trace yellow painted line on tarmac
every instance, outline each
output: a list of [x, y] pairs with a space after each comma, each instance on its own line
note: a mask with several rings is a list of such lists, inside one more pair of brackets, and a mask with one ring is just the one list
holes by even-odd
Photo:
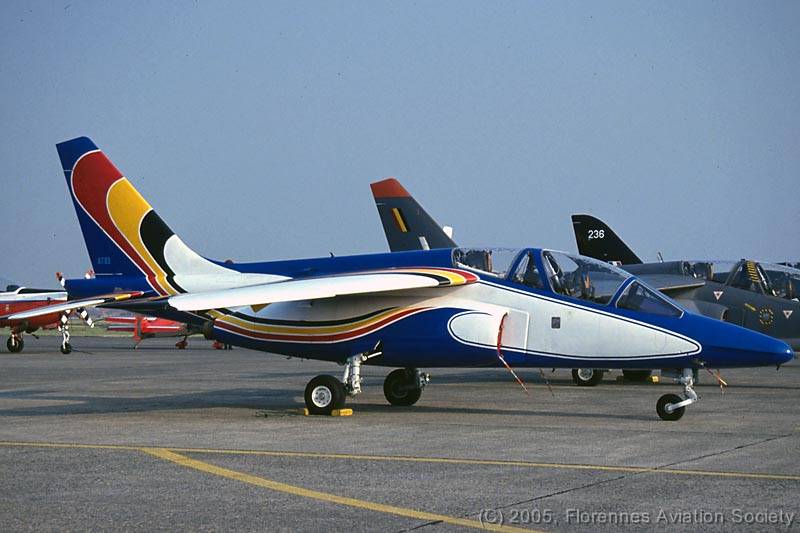
[[381, 461], [454, 464], [519, 467], [528, 468], [584, 470], [629, 473], [662, 473], [666, 474], [720, 477], [732, 477], [777, 480], [787, 480], [800, 481], [800, 475], [735, 472], [700, 470], [665, 468], [611, 466], [584, 464], [530, 462], [526, 461], [469, 459], [425, 457], [368, 455], [350, 454], [335, 454], [308, 452], [208, 449], [200, 448], [171, 448], [169, 449], [189, 453], [197, 453], [243, 455], [255, 455], [277, 457], [290, 457], [370, 461]]
[[[33, 447], [63, 449], [85, 449], [141, 452], [182, 466], [271, 490], [351, 507], [422, 520], [440, 522], [466, 527], [501, 532], [511, 532], [542, 533], [534, 530], [494, 524], [411, 509], [361, 500], [303, 488], [224, 468], [181, 455], [174, 449], [121, 445], [56, 443], [0, 441], [0, 446], [9, 447]], [[190, 450], [178, 449], [186, 452]]]
[[161, 448], [142, 446], [118, 445], [0, 441], [0, 446], [98, 449], [109, 449], [143, 451], [164, 449], [178, 453], [194, 453], [261, 456], [270, 457], [326, 459], [364, 461], [427, 463], [516, 467], [520, 468], [576, 470], [624, 473], [644, 473], [753, 479], [800, 481], [800, 475], [722, 471], [652, 467], [634, 467], [585, 464], [536, 462], [507, 460], [473, 459], [405, 456], [373, 455], [283, 451], [175, 447]]
[[0, 446], [7, 447], [31, 447], [54, 448], [77, 449], [100, 449], [117, 450], [140, 451], [143, 447], [137, 446], [105, 444], [88, 444], [66, 443], [37, 442], [15, 441], [0, 441]]
[[185, 467], [275, 491], [336, 504], [421, 520], [441, 522], [466, 527], [496, 531], [521, 532], [529, 532], [533, 530], [490, 524], [484, 524], [478, 521], [448, 516], [346, 497], [334, 494], [311, 490], [224, 468], [179, 454], [169, 449], [161, 448], [141, 448], [141, 451], [153, 456]]

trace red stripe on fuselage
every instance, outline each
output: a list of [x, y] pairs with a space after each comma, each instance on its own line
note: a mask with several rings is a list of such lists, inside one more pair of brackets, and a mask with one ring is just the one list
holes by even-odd
[[409, 309], [386, 318], [376, 323], [354, 330], [336, 334], [320, 335], [311, 335], [271, 334], [249, 330], [227, 323], [215, 323], [216, 327], [235, 333], [264, 340], [279, 341], [316, 342], [339, 342], [367, 334], [393, 322], [398, 321], [412, 314], [427, 310], [430, 308], [418, 308], [414, 309]]

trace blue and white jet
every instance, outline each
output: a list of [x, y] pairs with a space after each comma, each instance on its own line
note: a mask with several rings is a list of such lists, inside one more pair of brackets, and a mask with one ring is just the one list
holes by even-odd
[[[660, 418], [676, 421], [697, 398], [693, 388], [692, 369], [778, 365], [793, 359], [788, 344], [756, 332], [693, 314], [631, 275], [599, 260], [546, 249], [457, 248], [252, 263], [233, 263], [207, 259], [189, 248], [161, 219], [142, 196], [89, 138], [81, 137], [56, 145], [96, 277], [64, 280], [70, 301], [58, 306], [63, 310], [99, 306], [120, 308], [201, 326], [209, 338], [259, 351], [344, 364], [343, 376], [320, 375], [311, 379], [305, 390], [305, 404], [311, 413], [326, 414], [343, 407], [346, 397], [361, 393], [361, 365], [366, 364], [400, 368], [389, 373], [384, 384], [385, 397], [392, 405], [413, 405], [430, 379], [422, 368], [445, 367], [521, 367], [548, 368], [601, 367], [637, 369], [676, 368], [685, 397], [667, 393], [656, 402]], [[13, 315], [12, 320], [32, 316], [33, 312]]]

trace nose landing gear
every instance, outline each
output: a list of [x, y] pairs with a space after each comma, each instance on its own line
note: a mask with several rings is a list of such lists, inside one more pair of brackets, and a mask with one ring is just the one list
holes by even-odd
[[71, 353], [72, 349], [70, 342], [69, 344], [70, 334], [68, 328], [68, 323], [70, 311], [66, 311], [62, 313], [59, 321], [58, 330], [62, 335], [62, 342], [60, 348], [61, 353], [65, 355]]
[[657, 413], [662, 420], [671, 421], [677, 421], [682, 417], [685, 411], [685, 407], [698, 401], [698, 396], [693, 388], [694, 380], [692, 368], [685, 368], [677, 379], [678, 382], [684, 385], [684, 393], [685, 399], [681, 399], [678, 395], [672, 394], [666, 394], [660, 397], [657, 403], [656, 408]]

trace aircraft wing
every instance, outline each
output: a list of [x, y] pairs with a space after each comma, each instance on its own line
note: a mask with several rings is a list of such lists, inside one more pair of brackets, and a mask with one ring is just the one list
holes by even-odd
[[0, 317], [0, 319], [7, 320], [23, 320], [51, 314], [83, 308], [94, 307], [114, 302], [135, 298], [144, 294], [138, 290], [133, 292], [119, 293], [99, 296], [90, 298], [71, 300], [58, 304], [40, 307]]
[[641, 279], [650, 286], [670, 296], [674, 297], [677, 293], [704, 286], [705, 280], [697, 278], [693, 278], [685, 276], [665, 274], [640, 274], [636, 276]]
[[135, 307], [139, 309], [152, 308], [164, 308], [166, 304], [179, 311], [199, 311], [211, 309], [263, 305], [270, 303], [328, 298], [345, 295], [370, 294], [392, 291], [465, 285], [477, 281], [479, 276], [467, 271], [441, 268], [420, 268], [416, 269], [396, 269], [282, 281], [236, 288], [163, 297], [146, 302], [134, 301], [111, 305], [115, 308]]

